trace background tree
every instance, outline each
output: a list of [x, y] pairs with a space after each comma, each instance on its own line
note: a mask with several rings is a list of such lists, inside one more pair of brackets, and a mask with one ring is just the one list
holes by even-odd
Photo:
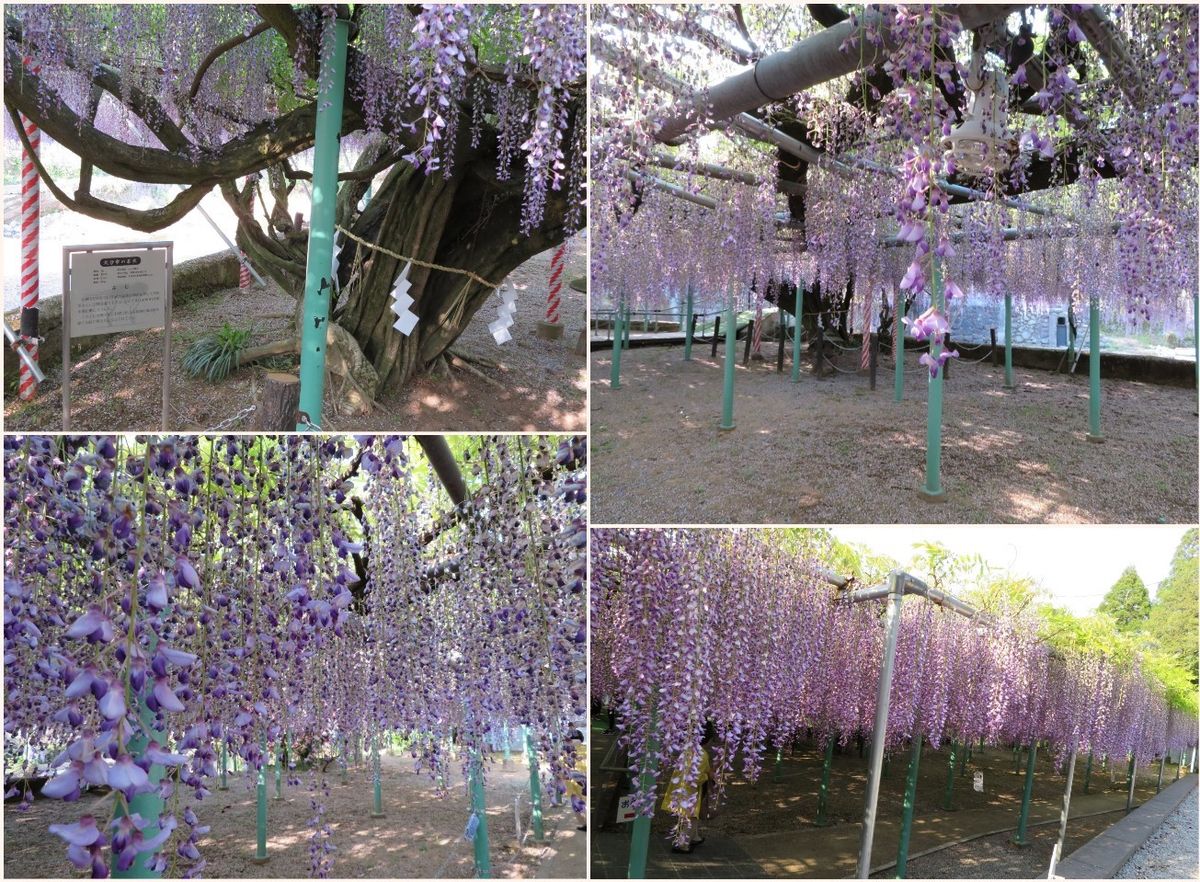
[[1193, 684], [1200, 682], [1200, 669], [1198, 665], [1198, 642], [1200, 638], [1200, 603], [1198, 599], [1200, 532], [1193, 527], [1184, 534], [1174, 555], [1168, 576], [1159, 586], [1146, 625], [1148, 635], [1161, 651], [1173, 657], [1190, 671]]
[[[40, 167], [41, 178], [67, 208], [146, 233], [178, 221], [217, 186], [238, 217], [237, 242], [253, 262], [299, 301], [303, 288], [308, 234], [288, 203], [296, 185], [312, 175], [295, 165], [295, 157], [313, 146], [321, 33], [337, 16], [352, 21], [341, 137], [361, 149], [354, 168], [340, 171], [337, 225], [384, 252], [339, 234], [341, 290], [331, 317], [350, 333], [384, 385], [397, 386], [435, 362], [458, 337], [498, 284], [518, 265], [584, 226], [586, 47], [584, 8], [571, 6], [362, 5], [83, 5], [9, 6], [5, 13], [4, 102], [15, 123], [19, 111], [80, 158], [79, 188], [70, 196]], [[163, 206], [143, 210], [102, 200], [90, 192], [95, 168], [129, 181], [181, 185], [182, 191]], [[386, 252], [471, 273], [448, 272], [414, 264], [408, 277], [420, 322], [409, 338], [393, 330], [389, 294], [404, 263]], [[372, 181], [382, 174], [382, 182], [366, 200]]]
[[1120, 631], [1130, 633], [1140, 630], [1149, 615], [1151, 604], [1148, 590], [1133, 566], [1126, 568], [1116, 582], [1109, 590], [1098, 607], [1097, 612], [1110, 616]]

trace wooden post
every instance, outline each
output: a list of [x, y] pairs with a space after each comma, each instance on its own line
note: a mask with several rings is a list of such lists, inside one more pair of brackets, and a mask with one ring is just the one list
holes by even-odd
[[754, 327], [754, 320], [750, 319], [747, 326], [747, 331], [746, 344], [744, 348], [743, 363], [744, 367], [748, 365], [751, 350]]
[[776, 372], [782, 373], [784, 358], [784, 347], [786, 339], [786, 333], [782, 318], [783, 312], [781, 308], [777, 313], [778, 320], [777, 324], [778, 342]]
[[879, 337], [877, 333], [871, 333], [869, 347], [869, 387], [871, 391], [875, 391], [877, 380], [877, 370], [879, 351]]
[[715, 359], [716, 355], [720, 328], [720, 315], [718, 314], [715, 318], [712, 341], [711, 352], [711, 357]]
[[999, 366], [1001, 362], [1000, 361], [999, 351], [997, 348], [997, 336], [995, 328], [991, 328], [990, 331], [991, 357], [992, 364], [995, 366]]
[[300, 400], [300, 384], [299, 377], [293, 374], [278, 372], [268, 372], [257, 410], [255, 429], [259, 431], [272, 432], [292, 432], [295, 428]]

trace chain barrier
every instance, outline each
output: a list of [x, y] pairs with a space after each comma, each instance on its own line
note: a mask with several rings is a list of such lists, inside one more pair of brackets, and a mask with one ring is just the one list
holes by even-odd
[[214, 433], [233, 426], [253, 413], [256, 409], [256, 404], [251, 404], [231, 417], [219, 423], [205, 432]]

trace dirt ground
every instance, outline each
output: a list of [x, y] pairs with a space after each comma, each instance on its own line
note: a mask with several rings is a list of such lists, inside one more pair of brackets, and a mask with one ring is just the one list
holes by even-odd
[[[622, 354], [621, 389], [610, 388], [611, 350], [592, 353], [593, 517], [594, 523], [744, 523], [1191, 522], [1197, 516], [1197, 400], [1195, 390], [1116, 380], [1102, 381], [1102, 444], [1088, 443], [1088, 377], [1016, 368], [1016, 390], [1003, 390], [1003, 369], [987, 363], [954, 363], [944, 388], [942, 479], [945, 501], [931, 504], [917, 496], [924, 484], [927, 374], [912, 352], [906, 364], [905, 401], [893, 402], [891, 369], [880, 370], [877, 392], [870, 392], [866, 375], [842, 373], [817, 381], [806, 356], [799, 384], [774, 371], [774, 360], [736, 368], [734, 431], [720, 431], [723, 353], [711, 360], [709, 346], [695, 346], [691, 364], [682, 360], [682, 346], [634, 348]], [[857, 368], [857, 353], [842, 353], [842, 368]]]
[[[1038, 879], [1046, 875], [1058, 833], [1058, 824], [1052, 823], [1031, 828], [1027, 835], [1028, 846], [1019, 850], [1010, 843], [1011, 834], [1006, 832], [955, 845], [929, 855], [911, 859], [907, 863], [906, 877], [912, 879], [959, 879], [972, 878], [995, 879]], [[1065, 857], [1122, 818], [1125, 812], [1119, 811], [1071, 821], [1069, 827], [1070, 834], [1064, 849]], [[871, 878], [896, 878], [894, 870], [873, 874]]]
[[[412, 760], [405, 756], [392, 756], [381, 756], [384, 819], [371, 819], [372, 794], [368, 767], [351, 768], [344, 786], [337, 771], [331, 769], [325, 817], [333, 829], [334, 861], [331, 876], [343, 878], [473, 878], [473, 846], [462, 837], [469, 814], [465, 784], [458, 777], [448, 796], [439, 800], [427, 775], [412, 772]], [[212, 795], [196, 806], [197, 815], [213, 829], [197, 845], [207, 863], [204, 873], [207, 878], [308, 878], [309, 870], [310, 773], [302, 772], [299, 786], [283, 786], [283, 800], [275, 801], [273, 777], [268, 777], [268, 863], [254, 864], [256, 796], [251, 777], [231, 775], [227, 792], [212, 787]], [[543, 799], [545, 844], [535, 844], [528, 838], [520, 848], [515, 839], [514, 800], [521, 794], [522, 832], [529, 824], [528, 770], [516, 757], [505, 766], [498, 756], [487, 772], [488, 826], [493, 877], [530, 878], [553, 861], [558, 875], [584, 878], [584, 849], [578, 846], [575, 816], [568, 805], [555, 807]], [[60, 877], [72, 870], [58, 839], [45, 831], [48, 824], [76, 820], [97, 797], [85, 796], [75, 804], [36, 798], [29, 813], [15, 812], [11, 802], [5, 805], [4, 844], [4, 877]], [[556, 854], [574, 848], [577, 866], [563, 866]]]
[[[854, 874], [865, 793], [868, 744], [862, 758], [854, 742], [834, 752], [827, 811], [828, 826], [815, 826], [824, 751], [812, 742], [784, 750], [777, 768], [770, 750], [756, 784], [742, 776], [740, 756], [716, 815], [702, 823], [703, 834], [717, 843], [727, 843], [758, 863], [762, 874], [839, 878]], [[942, 809], [950, 757], [946, 746], [935, 752], [926, 745], [919, 767], [912, 853], [918, 853], [922, 835], [951, 842], [973, 832], [986, 833], [1016, 826], [1023, 784], [1026, 752], [1020, 754], [1019, 772], [1011, 749], [987, 746], [982, 754], [974, 750], [964, 770], [960, 751], [953, 788], [953, 812]], [[1044, 878], [1057, 830], [1055, 825], [1029, 827], [1030, 846], [1022, 849], [1008, 844], [1008, 833], [989, 836], [909, 861], [909, 875], [931, 878]], [[592, 775], [593, 872], [598, 878], [596, 856], [623, 845], [615, 840], [628, 839], [629, 825], [615, 823], [616, 798], [629, 790], [610, 769], [623, 766], [624, 755], [608, 753], [614, 736], [602, 734], [594, 726], [590, 764]], [[886, 763], [879, 797], [873, 866], [894, 859], [908, 758], [908, 751], [893, 754]], [[1094, 762], [1085, 796], [1086, 758], [1080, 758], [1076, 766], [1071, 813], [1087, 814], [1112, 807], [1089, 808], [1089, 804], [1104, 800], [1122, 805], [1127, 783], [1125, 763], [1111, 769]], [[1052, 754], [1041, 750], [1036, 758], [1031, 818], [1057, 818], [1065, 786], [1065, 769], [1054, 770]], [[1065, 853], [1072, 851], [1124, 816], [1121, 811], [1091, 818], [1071, 818]], [[1155, 795], [1157, 765], [1141, 765], [1134, 800], [1139, 805]], [[652, 839], [666, 841], [675, 819], [659, 809], [652, 824]], [[976, 771], [984, 773], [984, 792], [976, 792], [971, 784]], [[1167, 766], [1164, 785], [1174, 780], [1174, 766]]]
[[[426, 375], [398, 392], [380, 396], [372, 413], [361, 417], [334, 409], [339, 381], [335, 376], [327, 393], [326, 430], [397, 430], [580, 431], [586, 427], [586, 362], [574, 353], [575, 339], [585, 323], [586, 295], [564, 286], [561, 313], [566, 328], [562, 340], [544, 342], [533, 335], [537, 320], [544, 317], [546, 284], [551, 251], [534, 257], [511, 274], [506, 282], [518, 292], [518, 310], [511, 341], [499, 347], [486, 328], [496, 310], [483, 307], [452, 350], [482, 362], [474, 365], [495, 382], [488, 382], [466, 370], [454, 369], [449, 377]], [[272, 342], [287, 336], [294, 302], [272, 283], [269, 288], [231, 289], [182, 305], [173, 311], [171, 425], [174, 430], [251, 429], [253, 413], [242, 413], [255, 404], [267, 369], [296, 371], [298, 359], [286, 358], [241, 368], [219, 384], [188, 377], [181, 366], [187, 348], [196, 338], [225, 324], [256, 329], [254, 343]], [[72, 429], [113, 431], [158, 429], [161, 424], [161, 331], [146, 331], [113, 340], [86, 354], [72, 369]], [[5, 422], [10, 429], [55, 429], [61, 428], [61, 370], [51, 370], [37, 400], [27, 404], [13, 398], [5, 402]], [[570, 249], [565, 276], [568, 280], [584, 274], [587, 246], [579, 236]]]

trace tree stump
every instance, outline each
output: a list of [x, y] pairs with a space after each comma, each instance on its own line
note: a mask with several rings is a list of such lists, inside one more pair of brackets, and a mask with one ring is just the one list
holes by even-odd
[[300, 383], [297, 375], [278, 372], [270, 372], [266, 374], [265, 382], [256, 415], [256, 430], [270, 432], [290, 432], [295, 430], [300, 399]]

